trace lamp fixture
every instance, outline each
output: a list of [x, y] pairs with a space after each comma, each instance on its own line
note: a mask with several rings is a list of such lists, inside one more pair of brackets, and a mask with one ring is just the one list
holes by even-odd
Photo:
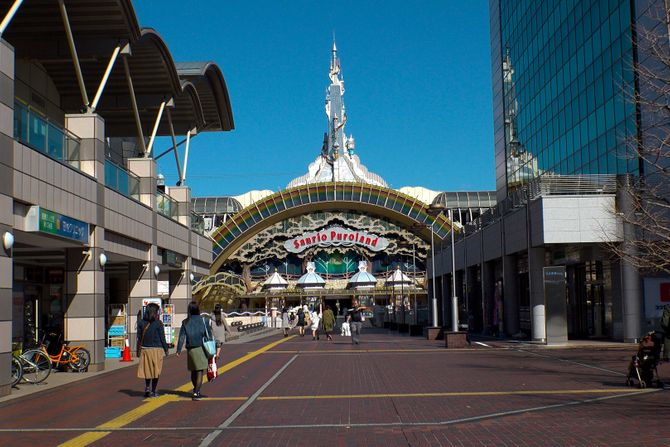
[[106, 253], [100, 253], [99, 256], [99, 261], [100, 267], [104, 268], [107, 262], [107, 256], [104, 254]]
[[14, 237], [12, 233], [8, 231], [3, 234], [2, 240], [3, 246], [6, 251], [10, 250], [13, 247], [14, 243]]
[[154, 272], [155, 276], [158, 276], [160, 274], [161, 270], [159, 266], [160, 265], [155, 265], [154, 268]]
[[195, 278], [195, 275], [192, 273], [190, 273], [189, 276], [191, 282], [193, 282]]

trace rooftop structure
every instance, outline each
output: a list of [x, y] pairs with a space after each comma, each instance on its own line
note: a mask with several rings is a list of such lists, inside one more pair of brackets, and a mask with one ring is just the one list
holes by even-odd
[[327, 132], [325, 133], [321, 153], [314, 162], [310, 164], [306, 174], [291, 181], [286, 187], [290, 188], [312, 183], [331, 182], [354, 182], [367, 183], [387, 187], [386, 182], [379, 175], [369, 172], [355, 153], [355, 141], [352, 135], [346, 136], [345, 127], [347, 120], [343, 98], [345, 91], [336, 45], [334, 41], [332, 51], [329, 75], [331, 82], [327, 90], [325, 105], [325, 110], [328, 120]]

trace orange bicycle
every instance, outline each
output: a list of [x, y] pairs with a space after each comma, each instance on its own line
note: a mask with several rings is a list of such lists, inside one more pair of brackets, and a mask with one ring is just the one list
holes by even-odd
[[53, 333], [44, 333], [39, 348], [43, 350], [49, 357], [52, 363], [56, 366], [63, 367], [67, 367], [76, 372], [81, 372], [86, 371], [90, 363], [91, 357], [90, 352], [82, 346], [70, 346], [68, 341], [62, 341], [62, 334]]

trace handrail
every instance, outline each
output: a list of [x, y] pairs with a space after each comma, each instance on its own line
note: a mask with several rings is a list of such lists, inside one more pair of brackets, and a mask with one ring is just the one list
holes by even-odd
[[156, 191], [156, 203], [157, 211], [161, 214], [171, 219], [175, 219], [177, 215], [177, 201], [161, 191]]
[[193, 212], [191, 212], [191, 230], [203, 236], [205, 235], [205, 224], [204, 217]]
[[127, 197], [140, 201], [139, 186], [140, 182], [139, 177], [133, 174], [107, 158], [105, 161], [105, 185]]
[[80, 150], [80, 138], [61, 126], [51, 121], [26, 103], [15, 97], [14, 107], [14, 137], [22, 143], [58, 161], [65, 163], [79, 170], [81, 165]]

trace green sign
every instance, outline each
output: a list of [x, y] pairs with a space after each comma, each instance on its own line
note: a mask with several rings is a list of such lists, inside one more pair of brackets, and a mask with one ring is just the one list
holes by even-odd
[[84, 243], [88, 243], [89, 237], [89, 224], [39, 207], [39, 224], [38, 231], [78, 241]]

